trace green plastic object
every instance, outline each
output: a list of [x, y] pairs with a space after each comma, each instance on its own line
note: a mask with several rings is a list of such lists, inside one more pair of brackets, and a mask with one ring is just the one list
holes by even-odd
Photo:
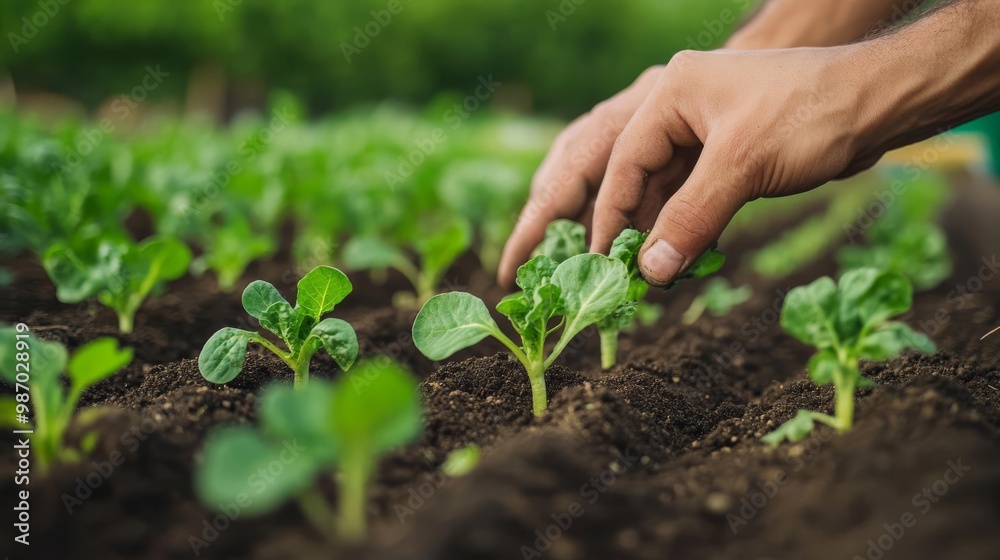
[[960, 131], [976, 133], [984, 136], [987, 142], [988, 159], [987, 166], [995, 179], [1000, 182], [1000, 112], [996, 112], [972, 121], [955, 129]]

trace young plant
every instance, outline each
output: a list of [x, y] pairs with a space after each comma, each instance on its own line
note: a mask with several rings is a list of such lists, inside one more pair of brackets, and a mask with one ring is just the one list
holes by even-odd
[[878, 223], [866, 232], [867, 246], [847, 245], [841, 248], [837, 255], [842, 271], [864, 267], [877, 267], [888, 271], [897, 272], [906, 276], [917, 290], [929, 290], [940, 284], [951, 272], [951, 264], [948, 252], [947, 238], [941, 228], [930, 222], [907, 223], [897, 227], [888, 227]]
[[415, 295], [399, 294], [394, 299], [394, 304], [403, 308], [416, 308], [431, 298], [436, 292], [447, 270], [471, 245], [472, 235], [470, 225], [464, 219], [455, 219], [425, 235], [416, 235], [409, 244], [419, 258], [419, 266], [412, 261], [402, 247], [391, 244], [377, 237], [367, 236], [354, 237], [345, 244], [341, 258], [346, 267], [353, 270], [374, 270], [393, 268], [400, 272], [414, 287]]
[[218, 330], [206, 343], [198, 357], [199, 370], [206, 379], [214, 383], [227, 383], [239, 374], [245, 361], [247, 344], [251, 342], [259, 344], [272, 352], [293, 370], [295, 388], [304, 388], [307, 382], [311, 357], [322, 347], [342, 369], [348, 370], [357, 358], [358, 344], [356, 334], [351, 325], [341, 319], [327, 318], [321, 320], [322, 315], [328, 313], [352, 291], [352, 284], [342, 272], [332, 267], [320, 266], [309, 272], [298, 282], [296, 304], [293, 308], [270, 283], [259, 280], [253, 282], [243, 291], [242, 302], [245, 310], [284, 343], [285, 349], [280, 348], [259, 333], [228, 327]]
[[246, 218], [238, 215], [228, 217], [224, 224], [206, 230], [205, 254], [194, 262], [200, 270], [212, 270], [216, 273], [220, 287], [227, 292], [231, 292], [249, 264], [256, 259], [273, 253], [276, 248], [273, 236], [254, 232]]
[[868, 214], [845, 230], [851, 243], [841, 248], [837, 256], [842, 271], [869, 266], [900, 273], [907, 277], [918, 291], [929, 290], [939, 285], [951, 272], [946, 234], [935, 222], [936, 216], [946, 204], [950, 191], [947, 181], [933, 173], [928, 173], [920, 181], [906, 181], [905, 188], [880, 208], [882, 212], [873, 221]]
[[903, 275], [870, 268], [847, 271], [836, 284], [829, 276], [821, 278], [808, 285], [795, 288], [787, 294], [779, 321], [787, 333], [818, 350], [809, 361], [807, 368], [811, 379], [818, 385], [833, 384], [835, 389], [835, 416], [801, 409], [796, 416], [762, 438], [765, 443], [776, 446], [786, 439], [792, 442], [799, 441], [811, 432], [817, 420], [843, 433], [851, 429], [853, 421], [855, 388], [874, 385], [871, 381], [862, 377], [858, 368], [859, 359], [884, 360], [897, 356], [909, 347], [924, 352], [934, 352], [935, 346], [931, 340], [902, 323], [888, 320], [908, 310], [912, 300], [912, 286]]
[[[259, 427], [241, 426], [223, 428], [210, 436], [206, 444], [203, 461], [195, 471], [195, 488], [202, 501], [208, 506], [217, 508], [238, 501], [242, 504], [247, 492], [247, 481], [268, 464], [281, 463], [284, 468], [265, 485], [241, 511], [249, 515], [258, 515], [273, 510], [289, 499], [297, 499], [307, 517], [323, 534], [351, 541], [362, 539], [366, 532], [367, 492], [379, 459], [388, 452], [415, 440], [422, 428], [421, 403], [415, 380], [397, 364], [381, 360], [361, 362], [334, 385], [318, 379], [305, 391], [296, 391], [286, 385], [272, 385], [261, 396]], [[328, 473], [339, 468], [337, 479], [340, 488], [338, 512], [333, 512], [314, 484], [317, 476]]]
[[435, 181], [439, 200], [457, 214], [463, 216], [476, 227], [477, 246], [475, 251], [486, 274], [495, 275], [503, 245], [513, 229], [514, 222], [511, 218], [517, 211], [524, 198], [528, 175], [525, 169], [497, 157], [481, 158], [460, 159], [449, 164], [441, 173], [440, 180]]
[[167, 282], [185, 275], [191, 261], [191, 252], [185, 244], [175, 238], [154, 236], [137, 244], [126, 237], [108, 233], [74, 242], [56, 242], [45, 251], [42, 264], [57, 287], [57, 298], [64, 303], [76, 303], [95, 296], [104, 305], [114, 310], [119, 318], [119, 330], [123, 333], [132, 333], [135, 314], [148, 296]]
[[693, 324], [706, 311], [717, 317], [725, 316], [735, 307], [747, 301], [752, 296], [752, 288], [748, 285], [734, 287], [724, 278], [715, 278], [707, 282], [701, 294], [696, 297], [682, 316], [682, 322], [686, 324]]
[[[571, 257], [559, 264], [543, 254], [534, 257], [517, 270], [517, 284], [523, 291], [509, 295], [498, 303], [497, 311], [508, 317], [521, 340], [519, 345], [504, 334], [493, 319], [483, 301], [467, 292], [452, 292], [435, 296], [428, 300], [416, 317], [413, 328], [414, 345], [430, 360], [441, 360], [490, 336], [504, 344], [526, 369], [531, 385], [534, 415], [540, 415], [547, 405], [544, 372], [561, 354], [572, 339], [586, 327], [598, 323], [626, 302], [629, 283], [628, 271], [621, 261], [598, 254], [583, 254]], [[545, 340], [561, 327], [561, 333], [550, 353], [545, 352]]]
[[[621, 331], [630, 328], [637, 315], [650, 315], [650, 308], [641, 309], [640, 305], [649, 289], [649, 284], [643, 279], [638, 266], [638, 254], [648, 235], [633, 229], [625, 229], [614, 241], [608, 256], [623, 263], [628, 271], [628, 286], [626, 298], [613, 312], [596, 323], [600, 341], [602, 369], [608, 369], [616, 365], [618, 340]], [[547, 227], [545, 237], [536, 249], [534, 254], [547, 256], [560, 263], [572, 256], [586, 252], [585, 227], [581, 224], [568, 220], [555, 220]], [[715, 272], [725, 263], [725, 257], [713, 249], [703, 254], [678, 280], [702, 277]], [[652, 321], [658, 318], [654, 311]]]
[[[33, 416], [34, 425], [17, 427], [34, 430], [28, 436], [37, 465], [43, 474], [55, 463], [76, 462], [92, 450], [97, 441], [97, 433], [92, 431], [83, 434], [79, 450], [66, 446], [65, 435], [74, 417], [78, 402], [84, 390], [117, 372], [131, 362], [133, 354], [131, 349], [119, 349], [117, 340], [110, 338], [100, 338], [79, 347], [70, 358], [62, 344], [36, 339], [22, 323], [16, 326], [0, 325], [0, 373], [5, 381], [15, 388], [15, 396], [0, 397], [0, 410], [5, 411], [4, 422], [20, 418], [22, 424], [27, 422], [26, 417]], [[68, 389], [64, 387], [61, 376], [65, 372], [68, 378]]]

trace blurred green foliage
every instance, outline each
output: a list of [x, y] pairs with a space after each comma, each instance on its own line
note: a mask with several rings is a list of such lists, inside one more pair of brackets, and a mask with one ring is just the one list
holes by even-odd
[[9, 71], [19, 89], [41, 89], [65, 94], [93, 105], [138, 85], [148, 65], [159, 65], [172, 76], [155, 94], [183, 96], [191, 70], [207, 65], [218, 65], [234, 81], [292, 90], [315, 110], [326, 110], [360, 102], [390, 98], [424, 103], [444, 90], [470, 94], [480, 76], [493, 76], [528, 108], [565, 116], [576, 115], [629, 84], [646, 66], [666, 62], [678, 49], [718, 47], [753, 0], [713, 0], [660, 2], [653, 0], [512, 0], [472, 3], [459, 0], [360, 0], [325, 2], [308, 0], [145, 0], [136, 3], [108, 0], [5, 0], [0, 7], [3, 34], [11, 48], [0, 49], [0, 67]]

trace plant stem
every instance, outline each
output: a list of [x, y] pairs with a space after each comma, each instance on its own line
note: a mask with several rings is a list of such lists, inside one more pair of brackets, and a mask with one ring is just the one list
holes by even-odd
[[835, 415], [838, 432], [843, 433], [849, 431], [853, 425], [854, 402], [854, 379], [845, 380], [843, 384], [837, 384], [835, 391]]
[[857, 359], [853, 359], [843, 351], [838, 351], [838, 356], [840, 363], [839, 371], [834, 375], [835, 397], [835, 410], [836, 428], [839, 433], [844, 433], [850, 430], [853, 424], [854, 400], [855, 385], [860, 375], [858, 371]]
[[373, 463], [364, 449], [347, 449], [341, 466], [340, 477], [340, 500], [337, 518], [337, 531], [341, 538], [348, 541], [357, 541], [364, 538], [366, 531], [367, 488]]
[[615, 329], [598, 329], [600, 341], [601, 361], [602, 369], [607, 370], [614, 366], [617, 361], [618, 338], [619, 332]]
[[308, 384], [308, 378], [310, 362], [310, 359], [305, 357], [300, 357], [298, 361], [294, 363], [292, 368], [294, 372], [294, 389], [305, 389]]
[[696, 322], [704, 312], [706, 308], [704, 301], [705, 297], [699, 296], [692, 301], [690, 306], [683, 314], [681, 320], [683, 324], [692, 324]]
[[547, 407], [547, 395], [544, 374], [546, 369], [543, 360], [533, 360], [529, 367], [526, 368], [529, 377], [532, 395], [532, 408], [534, 416], [539, 416], [544, 412]]
[[318, 531], [326, 537], [330, 538], [334, 536], [334, 530], [335, 516], [321, 495], [315, 490], [310, 490], [299, 496], [297, 501], [306, 518], [310, 521]]
[[122, 312], [118, 312], [119, 326], [119, 331], [124, 334], [128, 334], [133, 332], [134, 326], [134, 313]]

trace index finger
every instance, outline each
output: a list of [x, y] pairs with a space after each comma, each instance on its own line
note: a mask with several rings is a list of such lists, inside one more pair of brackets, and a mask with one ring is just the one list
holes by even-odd
[[675, 143], [671, 137], [672, 123], [661, 116], [665, 112], [652, 107], [655, 97], [651, 95], [629, 122], [616, 142], [595, 205], [591, 248], [592, 252], [607, 253], [618, 234], [630, 224], [644, 197], [651, 176], [667, 167], [675, 153]]
[[[573, 190], [586, 190], [584, 184], [575, 185], [561, 182], [557, 180], [532, 190], [530, 198], [521, 212], [513, 232], [504, 247], [498, 270], [498, 281], [504, 288], [513, 286], [517, 268], [528, 260], [532, 251], [543, 239], [547, 225], [554, 220], [562, 218], [573, 218], [580, 214], [585, 205], [585, 197], [573, 194]], [[568, 180], [582, 182], [583, 178], [573, 178]]]

